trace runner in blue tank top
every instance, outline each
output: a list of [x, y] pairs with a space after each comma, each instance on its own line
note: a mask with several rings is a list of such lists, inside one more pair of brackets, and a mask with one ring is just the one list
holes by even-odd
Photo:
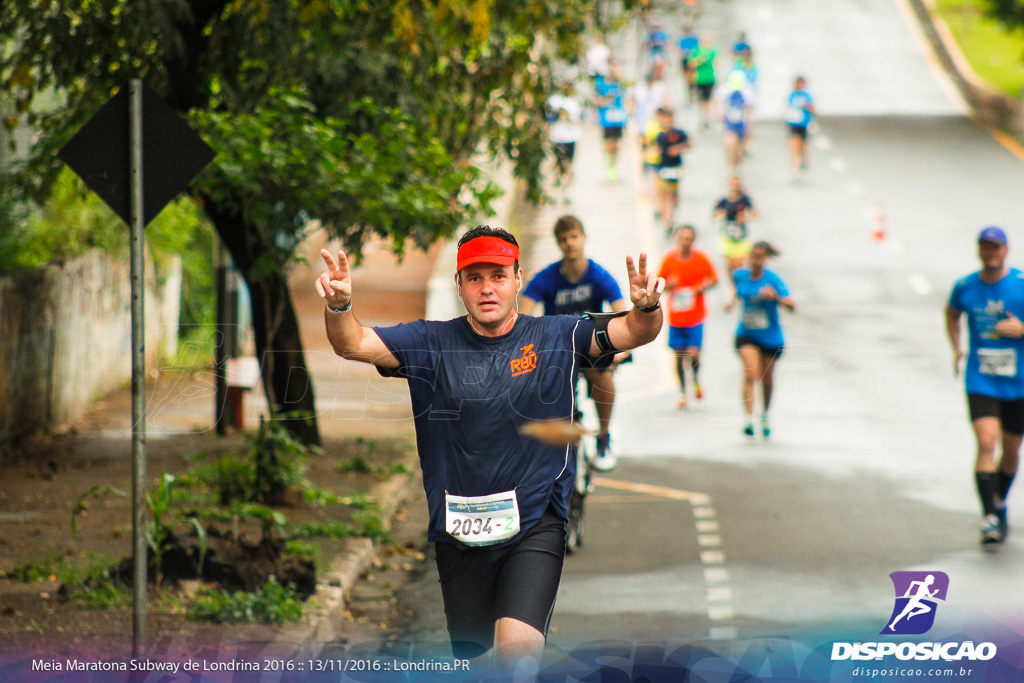
[[[961, 359], [965, 356], [961, 345], [961, 318], [966, 315], [969, 340], [965, 376], [969, 413], [977, 443], [975, 481], [983, 512], [981, 543], [988, 548], [1003, 543], [1008, 532], [1006, 500], [1016, 472], [1024, 427], [1024, 325], [1024, 276], [1019, 269], [1007, 267], [1005, 261], [1008, 250], [1007, 237], [1002, 229], [992, 226], [981, 231], [978, 240], [982, 270], [956, 281], [946, 307], [947, 334], [954, 352], [954, 372], [959, 375]], [[997, 465], [995, 451], [1001, 441], [1002, 453]]]
[[632, 309], [622, 317], [597, 319], [569, 316], [521, 317], [515, 307], [522, 280], [516, 239], [503, 229], [480, 226], [466, 233], [459, 242], [455, 280], [468, 315], [448, 321], [421, 321], [390, 327], [365, 328], [354, 315], [351, 272], [344, 252], [320, 251], [328, 267], [314, 283], [325, 304], [325, 326], [333, 349], [345, 358], [374, 364], [382, 375], [408, 380], [428, 508], [428, 539], [433, 541], [453, 654], [461, 659], [480, 655], [493, 647], [496, 660], [502, 666], [539, 663], [564, 559], [567, 508], [575, 475], [568, 438], [558, 447], [522, 435], [522, 428], [559, 419], [567, 424], [573, 413], [573, 381], [578, 366], [607, 363], [615, 351], [634, 348], [655, 339], [663, 323], [659, 299], [665, 283], [648, 271], [644, 253], [636, 263], [626, 257]]
[[[555, 222], [553, 233], [564, 258], [547, 266], [533, 277], [524, 291], [520, 305], [520, 314], [532, 314], [537, 304], [542, 302], [545, 315], [568, 315], [579, 316], [589, 312], [602, 312], [606, 302], [613, 311], [624, 311], [628, 309], [618, 284], [607, 270], [584, 255], [586, 236], [581, 220], [571, 215], [564, 215]], [[616, 465], [616, 459], [611, 450], [609, 428], [615, 397], [613, 370], [628, 353], [622, 353], [606, 368], [584, 368], [583, 372], [589, 383], [591, 396], [594, 400], [598, 417], [597, 454], [593, 464], [594, 468], [604, 472], [612, 470]]]
[[768, 242], [760, 241], [751, 246], [749, 268], [740, 268], [733, 272], [734, 293], [725, 306], [728, 311], [738, 300], [742, 305], [740, 320], [736, 330], [735, 347], [742, 360], [744, 368], [742, 395], [744, 403], [745, 420], [743, 432], [747, 437], [754, 437], [753, 411], [757, 384], [761, 384], [762, 396], [761, 428], [764, 439], [770, 435], [768, 412], [773, 392], [773, 375], [775, 362], [783, 354], [784, 340], [779, 318], [779, 306], [795, 312], [795, 305], [783, 280], [775, 273], [763, 267], [767, 259], [777, 256], [779, 252]]

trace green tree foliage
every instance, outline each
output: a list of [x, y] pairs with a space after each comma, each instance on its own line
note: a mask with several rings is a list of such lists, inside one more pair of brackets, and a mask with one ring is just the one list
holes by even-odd
[[1019, 30], [1024, 28], [1024, 0], [982, 0], [986, 7], [986, 14], [998, 20], [1011, 30]]
[[[0, 232], [0, 272], [35, 267], [45, 263], [71, 260], [92, 249], [100, 249], [113, 257], [128, 260], [129, 232], [112, 211], [69, 169], [64, 169], [58, 175], [45, 202], [32, 211], [24, 204], [18, 204], [12, 196], [0, 197], [0, 224], [9, 228]], [[200, 215], [194, 202], [184, 197], [174, 201], [150, 223], [146, 230], [147, 246], [154, 260], [158, 277], [162, 276], [170, 259], [177, 255], [181, 258], [183, 274], [179, 336], [183, 339], [203, 338], [208, 335], [214, 323], [214, 295], [211, 272], [215, 245], [212, 226]]]
[[[550, 60], [578, 55], [586, 18], [595, 12], [595, 0], [76, 0], [5, 0], [0, 17], [0, 92], [16, 112], [5, 124], [30, 123], [40, 132], [16, 174], [22, 193], [43, 200], [60, 167], [56, 152], [103, 103], [131, 77], [141, 77], [190, 121], [218, 155], [191, 190], [233, 257], [252, 294], [254, 331], [269, 403], [280, 415], [293, 410], [315, 415], [312, 394], [301, 380], [306, 371], [296, 317], [288, 294], [286, 270], [312, 216], [330, 229], [356, 256], [372, 234], [386, 237], [394, 251], [401, 254], [409, 241], [420, 247], [449, 236], [488, 209], [498, 191], [480, 168], [496, 155], [514, 160], [515, 173], [537, 197], [543, 149], [543, 103], [552, 89]], [[307, 444], [320, 442], [315, 420], [295, 420], [288, 427]], [[59, 104], [42, 108], [46, 94]]]

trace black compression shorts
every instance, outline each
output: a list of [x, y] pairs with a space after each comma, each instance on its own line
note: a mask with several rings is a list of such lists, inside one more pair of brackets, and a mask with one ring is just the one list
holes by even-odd
[[465, 548], [444, 542], [435, 543], [436, 561], [443, 598], [448, 630], [455, 658], [474, 658], [492, 648], [495, 622], [501, 618], [508, 617], [526, 623], [546, 635], [558, 588], [565, 554], [566, 523], [548, 509], [538, 523], [513, 544], [496, 547]]
[[980, 418], [993, 417], [999, 418], [1003, 432], [1014, 435], [1024, 435], [1024, 399], [1018, 400], [1002, 400], [980, 394], [967, 394], [970, 419], [973, 421]]
[[806, 141], [808, 137], [808, 128], [805, 126], [798, 126], [790, 124], [787, 124], [789, 128], [789, 132], [791, 136], [796, 136]]

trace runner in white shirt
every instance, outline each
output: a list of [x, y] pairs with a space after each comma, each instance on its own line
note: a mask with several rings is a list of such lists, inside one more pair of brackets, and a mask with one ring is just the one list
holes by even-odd
[[572, 169], [576, 142], [580, 139], [583, 108], [580, 100], [576, 97], [572, 84], [566, 83], [562, 87], [560, 92], [552, 96], [548, 101], [547, 110], [550, 123], [549, 132], [550, 139], [554, 146], [555, 158], [555, 187], [562, 191], [564, 203], [569, 203], [568, 191], [573, 181], [573, 173]]

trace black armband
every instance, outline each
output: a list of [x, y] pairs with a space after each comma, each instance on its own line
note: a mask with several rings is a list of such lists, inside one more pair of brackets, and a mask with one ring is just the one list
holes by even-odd
[[627, 315], [629, 312], [623, 311], [621, 312], [595, 313], [584, 313], [583, 318], [594, 320], [595, 332], [594, 330], [595, 340], [600, 350], [604, 353], [612, 353], [620, 351], [611, 343], [607, 330], [610, 319]]

